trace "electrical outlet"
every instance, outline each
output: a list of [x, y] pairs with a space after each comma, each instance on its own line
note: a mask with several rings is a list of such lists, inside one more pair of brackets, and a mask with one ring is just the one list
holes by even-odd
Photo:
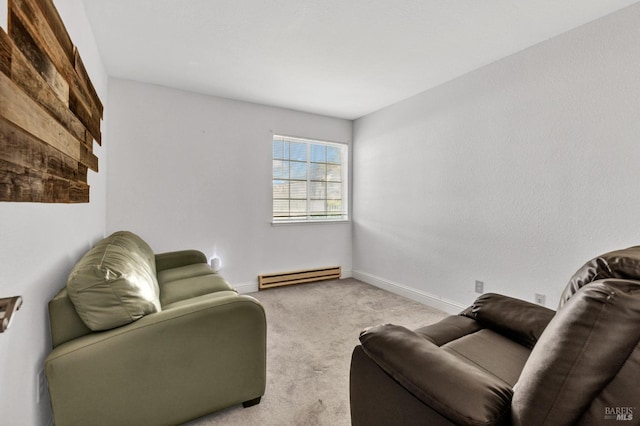
[[545, 295], [536, 293], [535, 296], [535, 303], [543, 306], [545, 305], [546, 297]]
[[46, 386], [46, 381], [45, 376], [44, 369], [42, 369], [38, 372], [36, 380], [36, 403], [41, 403], [39, 402], [43, 399]]
[[478, 293], [482, 294], [484, 291], [484, 285], [483, 281], [476, 280], [475, 283], [475, 292]]

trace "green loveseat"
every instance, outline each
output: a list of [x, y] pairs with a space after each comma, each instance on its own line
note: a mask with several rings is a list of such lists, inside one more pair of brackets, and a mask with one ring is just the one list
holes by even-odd
[[236, 404], [248, 406], [258, 403], [265, 390], [266, 374], [266, 320], [263, 308], [255, 298], [238, 294], [223, 278], [209, 267], [204, 253], [193, 250], [154, 254], [148, 244], [133, 233], [123, 231], [115, 233], [96, 244], [73, 268], [66, 286], [48, 303], [53, 351], [45, 359], [45, 369], [56, 426], [73, 425], [175, 425]]

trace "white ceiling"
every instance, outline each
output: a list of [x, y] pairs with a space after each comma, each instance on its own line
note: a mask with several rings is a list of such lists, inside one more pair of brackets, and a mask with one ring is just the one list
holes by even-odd
[[190, 91], [350, 119], [354, 119], [448, 81], [466, 73], [634, 3], [639, 0], [219, 0], [83, 0], [107, 71], [112, 76], [169, 86]]

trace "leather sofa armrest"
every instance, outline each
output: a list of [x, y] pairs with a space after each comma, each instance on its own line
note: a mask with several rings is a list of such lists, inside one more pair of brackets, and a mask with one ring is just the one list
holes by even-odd
[[415, 396], [440, 414], [456, 424], [477, 425], [498, 425], [507, 423], [510, 419], [510, 407], [513, 391], [509, 385], [491, 374], [464, 361], [453, 354], [442, 349], [422, 336], [401, 326], [388, 324], [369, 328], [361, 333], [360, 340], [365, 353], [388, 374]]
[[208, 263], [208, 260], [205, 254], [197, 250], [183, 250], [181, 251], [176, 251], [161, 253], [155, 255], [156, 268], [156, 272], [159, 272], [168, 269], [199, 263]]
[[487, 293], [477, 298], [473, 305], [460, 314], [474, 319], [484, 326], [500, 333], [530, 348], [534, 346], [555, 314], [553, 310], [519, 299], [493, 293]]

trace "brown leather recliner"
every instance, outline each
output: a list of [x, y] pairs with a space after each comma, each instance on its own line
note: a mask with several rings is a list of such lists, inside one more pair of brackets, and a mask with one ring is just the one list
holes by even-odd
[[448, 317], [438, 323], [412, 331], [400, 326], [387, 324], [367, 329], [360, 334], [361, 345], [356, 346], [352, 355], [350, 379], [351, 416], [353, 425], [573, 425], [640, 424], [640, 245], [602, 255], [588, 262], [573, 276], [563, 292], [559, 308], [555, 311], [524, 301], [496, 294], [484, 294], [459, 315]]

